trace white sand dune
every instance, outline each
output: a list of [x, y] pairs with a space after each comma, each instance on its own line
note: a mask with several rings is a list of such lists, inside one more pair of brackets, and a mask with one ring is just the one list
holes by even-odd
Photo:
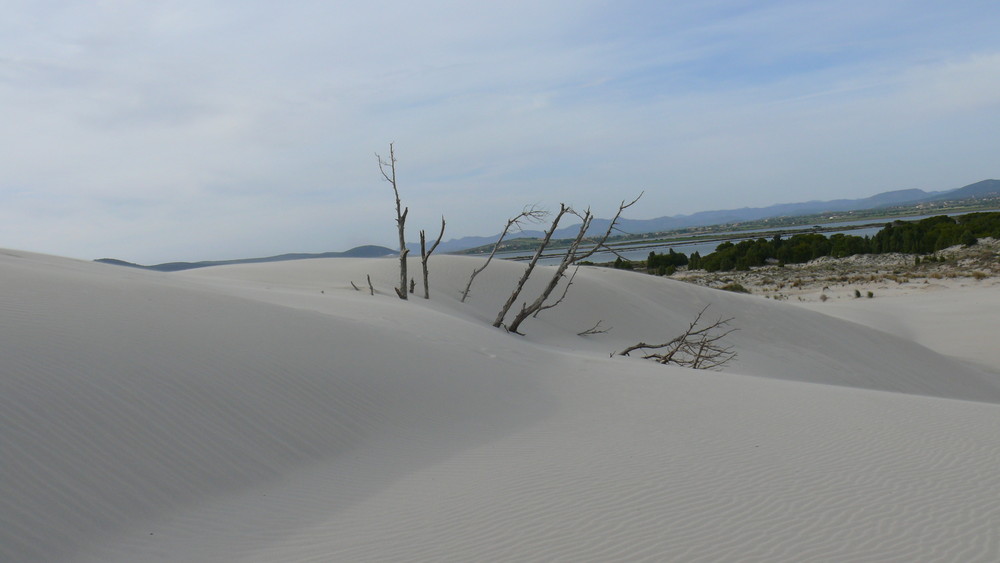
[[881, 290], [879, 299], [872, 301], [865, 299], [832, 300], [826, 303], [806, 302], [800, 305], [814, 310], [903, 336], [929, 348], [996, 373], [1000, 364], [1000, 349], [997, 332], [1000, 322], [1000, 282], [994, 281], [937, 280], [933, 285], [917, 286], [918, 290], [902, 287], [892, 291]]
[[[523, 265], [496, 262], [478, 279], [468, 304], [456, 299], [477, 259], [442, 256], [432, 258], [432, 300], [399, 301], [391, 292], [397, 266], [393, 260], [319, 260], [235, 266], [162, 274], [13, 251], [0, 252], [0, 486], [0, 561], [265, 561], [680, 560], [689, 561], [922, 560], [993, 561], [1000, 558], [1000, 367], [977, 355], [985, 370], [930, 349], [925, 336], [887, 332], [801, 308], [630, 273], [582, 268], [564, 304], [524, 324], [525, 338], [488, 326]], [[668, 367], [608, 354], [640, 340], [668, 340], [708, 303], [713, 316], [735, 317], [738, 360], [722, 374]], [[605, 335], [576, 336], [599, 319], [614, 329]], [[363, 287], [369, 273], [380, 294], [353, 291], [350, 280]], [[988, 327], [956, 323], [954, 330], [985, 331]]]

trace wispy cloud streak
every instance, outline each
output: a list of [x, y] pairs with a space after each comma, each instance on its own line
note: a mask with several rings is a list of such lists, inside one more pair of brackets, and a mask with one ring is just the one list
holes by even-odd
[[0, 245], [81, 257], [114, 256], [138, 261], [225, 258], [275, 252], [342, 249], [358, 243], [392, 244], [391, 197], [380, 183], [373, 153], [397, 142], [402, 194], [408, 201], [415, 230], [446, 213], [451, 235], [486, 234], [526, 203], [577, 202], [611, 210], [622, 197], [647, 190], [637, 218], [796, 200], [865, 196], [883, 190], [914, 187], [940, 189], [998, 175], [989, 134], [1000, 126], [1000, 38], [995, 34], [1000, 8], [991, 2], [669, 2], [516, 2], [481, 6], [457, 1], [344, 3], [298, 2], [283, 7], [269, 2], [125, 1], [86, 2], [14, 2], [0, 25], [0, 105], [6, 109], [0, 148]]

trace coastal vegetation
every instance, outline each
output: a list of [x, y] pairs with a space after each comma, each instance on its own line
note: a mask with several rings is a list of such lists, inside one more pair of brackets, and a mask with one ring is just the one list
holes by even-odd
[[650, 253], [646, 266], [647, 272], [664, 275], [671, 269], [686, 264], [689, 270], [721, 271], [744, 270], [769, 264], [788, 264], [803, 263], [822, 257], [840, 258], [861, 254], [905, 253], [910, 254], [929, 254], [957, 245], [974, 246], [980, 237], [1000, 238], [1000, 212], [982, 212], [953, 217], [941, 215], [913, 222], [897, 221], [888, 224], [872, 237], [861, 237], [839, 233], [828, 237], [818, 233], [799, 233], [786, 239], [777, 234], [772, 237], [746, 240], [736, 243], [726, 241], [717, 246], [715, 251], [703, 257], [696, 252], [689, 257], [671, 250], [664, 254]]
[[[786, 236], [798, 233], [801, 225], [814, 225], [813, 232], [829, 232], [866, 229], [897, 220], [903, 221], [932, 214], [953, 214], [995, 211], [1000, 205], [1000, 196], [983, 196], [973, 198], [928, 202], [871, 209], [773, 217], [735, 222], [723, 222], [713, 225], [685, 227], [663, 231], [631, 233], [612, 235], [604, 243], [609, 248], [619, 250], [634, 249], [642, 247], [657, 248], [673, 244], [710, 242], [743, 239], [748, 232], [760, 232], [763, 237]], [[482, 255], [496, 251], [508, 254], [523, 253], [527, 256], [534, 252], [540, 244], [540, 238], [503, 239], [499, 244], [488, 244], [451, 252], [455, 254]], [[553, 237], [548, 246], [548, 250], [553, 251], [567, 247], [572, 243], [572, 239]]]

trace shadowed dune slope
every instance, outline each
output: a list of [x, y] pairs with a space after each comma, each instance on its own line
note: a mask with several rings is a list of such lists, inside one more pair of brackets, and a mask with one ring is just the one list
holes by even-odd
[[[990, 376], [900, 337], [802, 309], [623, 272], [581, 269], [564, 304], [524, 324], [524, 338], [488, 326], [524, 265], [498, 262], [481, 275], [465, 305], [457, 297], [477, 259], [432, 257], [432, 300], [399, 301], [391, 292], [397, 264], [391, 260], [338, 259], [219, 267], [168, 275], [13, 251], [0, 252], [0, 487], [0, 561], [610, 560], [842, 560], [847, 558], [986, 560], [996, 559], [1000, 448], [996, 442], [1000, 392]], [[695, 372], [607, 354], [639, 340], [668, 340], [709, 303], [709, 314], [736, 318], [732, 342], [741, 356], [725, 373]], [[607, 335], [576, 336], [599, 319], [614, 327]], [[353, 291], [370, 274], [379, 294]]]
[[[1000, 403], [1000, 381], [927, 349], [905, 338], [829, 317], [795, 306], [635, 273], [595, 268], [581, 268], [564, 302], [521, 325], [526, 337], [513, 339], [574, 353], [604, 357], [638, 342], [665, 342], [683, 331], [703, 307], [709, 306], [704, 319], [733, 318], [732, 325], [739, 329], [728, 339], [740, 356], [726, 371], [748, 375]], [[357, 294], [367, 297], [366, 275], [370, 275], [382, 298], [394, 296], [392, 288], [398, 279], [398, 262], [391, 259], [299, 262], [293, 267], [262, 265], [217, 268], [182, 274], [188, 279], [214, 283], [253, 299], [312, 310], [336, 309], [329, 296], [351, 288], [351, 281], [366, 291]], [[466, 304], [458, 301], [473, 268], [480, 263], [479, 259], [447, 256], [432, 258], [431, 302], [412, 295], [410, 306], [490, 325], [524, 269], [523, 264], [495, 260], [476, 280]], [[546, 267], [535, 274], [515, 307], [538, 291], [554, 269]], [[599, 322], [614, 329], [605, 334], [581, 337], [576, 334]], [[409, 271], [419, 279], [419, 261], [410, 260]]]

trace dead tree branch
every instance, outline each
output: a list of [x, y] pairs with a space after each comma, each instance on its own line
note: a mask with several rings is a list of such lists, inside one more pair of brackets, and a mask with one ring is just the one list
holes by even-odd
[[428, 261], [431, 255], [440, 243], [445, 231], [445, 220], [442, 215], [441, 228], [438, 237], [428, 251], [426, 248], [425, 230], [420, 230], [421, 261], [423, 278], [424, 298], [429, 300], [429, 282]]
[[517, 299], [543, 252], [548, 245], [561, 219], [566, 213], [572, 210], [564, 204], [561, 204], [560, 210], [556, 215], [548, 231], [546, 231], [542, 241], [526, 268], [513, 292], [503, 306], [493, 324], [494, 327], [499, 327], [503, 325], [503, 321], [509, 310]]
[[617, 353], [624, 357], [637, 350], [664, 350], [660, 352], [645, 353], [642, 358], [652, 360], [662, 364], [670, 363], [695, 369], [718, 369], [734, 359], [737, 355], [730, 346], [721, 345], [720, 341], [737, 329], [728, 327], [733, 318], [724, 319], [720, 317], [714, 322], [700, 328], [698, 326], [708, 306], [706, 306], [698, 314], [684, 333], [665, 343], [652, 345], [641, 342]]
[[407, 280], [407, 256], [409, 251], [406, 246], [405, 237], [405, 222], [408, 211], [408, 207], [404, 209], [401, 204], [397, 185], [395, 165], [397, 161], [394, 155], [394, 145], [389, 143], [389, 159], [385, 160], [377, 152], [376, 155], [381, 175], [385, 181], [389, 182], [392, 186], [395, 196], [400, 252], [400, 286], [395, 290], [400, 299], [407, 300], [406, 286]]
[[370, 292], [370, 295], [374, 296], [375, 292], [372, 282], [371, 283], [370, 275], [366, 275], [369, 288]]
[[554, 302], [550, 304], [541, 306], [532, 316], [536, 318], [541, 311], [552, 308], [560, 304], [565, 298], [568, 292], [569, 288], [572, 284], [579, 269], [579, 265], [577, 265], [564, 288], [561, 296]]
[[580, 336], [584, 336], [596, 334], [601, 334], [606, 333], [614, 327], [610, 327], [603, 329], [599, 328], [603, 321], [599, 320], [594, 326], [581, 332], [577, 333], [579, 337]]
[[521, 230], [523, 223], [528, 221], [535, 222], [547, 215], [546, 211], [532, 207], [525, 207], [520, 214], [513, 218], [509, 219], [503, 231], [494, 245], [489, 256], [481, 267], [474, 269], [464, 290], [460, 301], [464, 303], [469, 294], [471, 286], [476, 276], [484, 270], [489, 264], [512, 227], [516, 227]]
[[[563, 205], [560, 213], [560, 217], [567, 211], [572, 212], [583, 220], [577, 235], [565, 253], [553, 276], [540, 294], [532, 303], [523, 305], [512, 321], [507, 327], [508, 331], [520, 334], [518, 330], [523, 321], [540, 310], [565, 273], [568, 267], [590, 256], [603, 246], [613, 230], [623, 211], [634, 205], [642, 196], [642, 193], [634, 199], [627, 203], [623, 200], [605, 232], [589, 250], [581, 251], [580, 247], [594, 218], [589, 208], [581, 215]], [[543, 242], [535, 256], [539, 256], [549, 242], [549, 236]], [[516, 293], [520, 292], [521, 282]], [[516, 294], [511, 296], [516, 299]], [[507, 314], [505, 309], [502, 314]]]
[[350, 281], [351, 285], [356, 291], [360, 291], [360, 288], [352, 281]]

